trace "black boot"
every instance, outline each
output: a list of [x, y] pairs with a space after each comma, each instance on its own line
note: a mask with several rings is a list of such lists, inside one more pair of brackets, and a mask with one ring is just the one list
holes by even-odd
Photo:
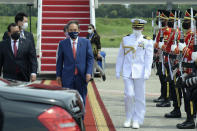
[[104, 73], [102, 76], [103, 81], [107, 80], [106, 79], [106, 75]]
[[181, 118], [181, 113], [180, 109], [175, 109], [169, 113], [166, 113], [164, 116], [167, 118]]
[[180, 124], [178, 124], [175, 126], [179, 129], [194, 129], [195, 127], [195, 123], [193, 119], [187, 119], [187, 120]]
[[170, 107], [171, 105], [170, 101], [166, 100], [166, 101], [159, 103], [156, 104], [156, 107]]
[[164, 100], [165, 99], [161, 96], [156, 99], [153, 99], [153, 102], [157, 103], [158, 102], [163, 102]]

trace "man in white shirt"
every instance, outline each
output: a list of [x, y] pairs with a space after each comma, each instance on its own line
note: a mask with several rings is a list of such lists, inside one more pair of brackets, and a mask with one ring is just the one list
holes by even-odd
[[141, 124], [143, 124], [145, 112], [145, 80], [147, 80], [151, 74], [151, 68], [153, 57], [153, 44], [152, 40], [147, 37], [142, 35], [142, 32], [144, 28], [144, 24], [147, 23], [145, 20], [139, 19], [132, 19], [131, 21], [132, 23], [133, 33], [130, 35], [123, 37], [123, 41], [120, 45], [119, 53], [117, 58], [116, 69], [116, 75], [117, 79], [120, 78], [120, 73], [122, 72], [125, 88], [124, 93], [125, 91], [125, 102], [126, 120], [124, 123], [124, 127], [130, 127], [131, 120], [133, 123], [132, 127], [136, 129], [138, 129], [139, 128]]

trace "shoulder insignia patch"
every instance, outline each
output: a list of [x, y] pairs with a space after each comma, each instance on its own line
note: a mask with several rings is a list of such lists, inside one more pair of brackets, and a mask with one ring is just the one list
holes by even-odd
[[142, 38], [149, 40], [151, 40], [151, 38], [147, 36], [145, 36]]

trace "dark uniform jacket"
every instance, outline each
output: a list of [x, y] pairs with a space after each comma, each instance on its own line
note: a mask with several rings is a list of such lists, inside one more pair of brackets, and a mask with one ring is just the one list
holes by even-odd
[[19, 39], [19, 43], [17, 52], [17, 56], [15, 57], [12, 50], [11, 40], [9, 38], [8, 40], [0, 42], [0, 76], [3, 68], [3, 77], [6, 79], [13, 79], [23, 81], [29, 81], [31, 73], [37, 73], [37, 60], [35, 47], [33, 45], [30, 40], [24, 39]]

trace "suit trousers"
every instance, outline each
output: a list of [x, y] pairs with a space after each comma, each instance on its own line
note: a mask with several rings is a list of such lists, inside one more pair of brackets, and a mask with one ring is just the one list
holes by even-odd
[[145, 80], [142, 78], [138, 79], [134, 79], [125, 77], [123, 77], [125, 88], [124, 92], [125, 96], [124, 101], [125, 99], [125, 106], [126, 118], [127, 120], [131, 120], [140, 123], [138, 124], [143, 124], [145, 113], [146, 108], [145, 105]]
[[83, 100], [84, 106], [85, 106], [86, 99], [87, 93], [87, 84], [85, 80], [79, 75], [75, 75], [73, 79], [73, 82], [68, 84], [69, 85], [62, 85], [63, 87], [75, 90], [77, 90], [81, 96]]

